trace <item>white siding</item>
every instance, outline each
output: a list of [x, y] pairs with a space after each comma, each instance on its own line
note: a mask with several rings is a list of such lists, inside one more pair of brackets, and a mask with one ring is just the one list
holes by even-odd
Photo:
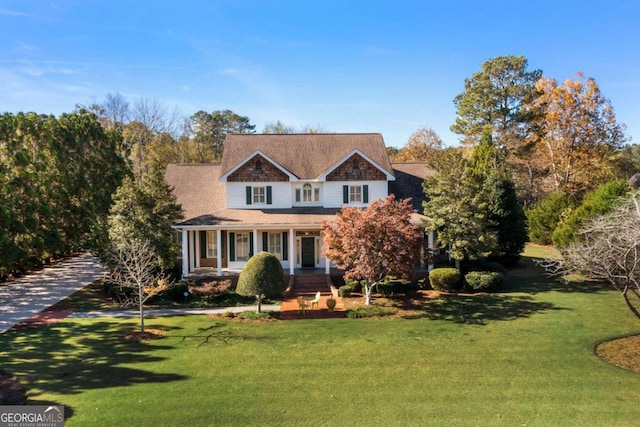
[[[288, 182], [226, 182], [226, 198], [227, 208], [232, 209], [264, 209], [287, 208], [291, 208], [291, 184]], [[246, 205], [246, 186], [261, 186], [265, 187], [272, 186], [272, 204], [256, 204]]]
[[[343, 206], [343, 185], [368, 185], [369, 199], [369, 204], [374, 200], [386, 197], [388, 194], [388, 181], [351, 181], [347, 182], [339, 181], [333, 181], [324, 183], [324, 191], [325, 195], [324, 199], [326, 208], [339, 208]], [[351, 204], [348, 206], [368, 206], [368, 204]]]

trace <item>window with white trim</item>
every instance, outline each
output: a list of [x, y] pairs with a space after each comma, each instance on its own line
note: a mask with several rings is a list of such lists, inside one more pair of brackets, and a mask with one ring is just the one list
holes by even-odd
[[217, 258], [217, 232], [215, 231], [207, 231], [206, 236], [207, 247], [206, 245], [207, 252], [207, 258]]
[[349, 202], [352, 203], [358, 203], [362, 202], [362, 186], [358, 185], [351, 185], [353, 186], [349, 186]]
[[303, 202], [311, 202], [312, 200], [312, 188], [311, 184], [305, 184], [303, 187]]
[[266, 203], [266, 194], [265, 187], [255, 187], [254, 185], [253, 190], [253, 203], [256, 204], [262, 204]]
[[274, 254], [280, 260], [282, 256], [282, 233], [268, 233], [268, 252]]
[[238, 261], [247, 261], [249, 258], [249, 254], [250, 250], [249, 245], [249, 233], [243, 233], [239, 232], [241, 233], [236, 233], [236, 241], [235, 245], [236, 259]]
[[306, 204], [311, 203], [320, 203], [320, 187], [305, 183], [302, 188], [295, 188], [295, 203], [302, 203]]

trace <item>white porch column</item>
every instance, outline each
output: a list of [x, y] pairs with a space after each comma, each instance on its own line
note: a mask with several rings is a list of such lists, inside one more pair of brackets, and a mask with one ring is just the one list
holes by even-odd
[[326, 256], [325, 258], [325, 274], [329, 275], [330, 273], [330, 261]]
[[252, 250], [254, 255], [258, 253], [259, 252], [258, 247], [258, 233], [257, 229], [253, 229], [253, 246]]
[[220, 229], [218, 229], [217, 231], [216, 229], [217, 236], [216, 234], [217, 256], [216, 260], [217, 270], [217, 274], [219, 277], [222, 276], [222, 233]]
[[190, 272], [194, 271], [195, 265], [195, 256], [194, 245], [195, 241], [194, 234], [196, 234], [192, 231], [189, 231], [190, 236], [189, 237], [189, 272]]
[[182, 254], [182, 274], [183, 278], [188, 276], [189, 272], [188, 266], [189, 258], [188, 230], [182, 229], [182, 249], [181, 247]]
[[[433, 251], [435, 248], [435, 232], [431, 230], [428, 234], [428, 247], [430, 250], [433, 255]], [[428, 264], [428, 270], [430, 271], [434, 268], [434, 264], [432, 262]]]
[[195, 230], [194, 232], [195, 236], [195, 268], [199, 268], [200, 266], [200, 260], [202, 256], [201, 251], [201, 234], [199, 230]]
[[297, 256], [295, 245], [295, 240], [296, 242], [294, 231], [293, 229], [289, 229], [288, 235], [289, 241], [289, 265], [290, 263], [289, 272], [290, 275], [294, 275]]

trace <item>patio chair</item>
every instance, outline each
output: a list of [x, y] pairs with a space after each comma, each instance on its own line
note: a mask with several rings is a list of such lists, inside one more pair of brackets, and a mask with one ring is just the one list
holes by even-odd
[[308, 307], [308, 305], [306, 299], [305, 301], [303, 297], [299, 296], [298, 298], [297, 296], [297, 304], [298, 302], [299, 309], [303, 314], [305, 313]]
[[321, 293], [319, 292], [317, 292], [314, 299], [310, 301], [312, 310], [315, 306], [315, 308], [319, 308], [319, 304]]

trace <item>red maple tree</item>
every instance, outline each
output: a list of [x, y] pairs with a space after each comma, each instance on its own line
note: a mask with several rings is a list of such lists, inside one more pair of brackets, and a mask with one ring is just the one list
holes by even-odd
[[366, 304], [370, 305], [372, 288], [388, 275], [408, 277], [419, 260], [420, 255], [419, 248], [423, 234], [423, 229], [419, 224], [411, 223], [412, 215], [416, 212], [409, 203], [409, 199], [397, 200], [393, 194], [385, 198], [374, 201], [366, 208], [342, 207], [334, 220], [324, 222], [322, 227], [323, 243], [322, 251], [324, 256], [331, 260], [336, 267], [345, 270], [345, 278], [349, 279], [364, 280], [363, 288]]

